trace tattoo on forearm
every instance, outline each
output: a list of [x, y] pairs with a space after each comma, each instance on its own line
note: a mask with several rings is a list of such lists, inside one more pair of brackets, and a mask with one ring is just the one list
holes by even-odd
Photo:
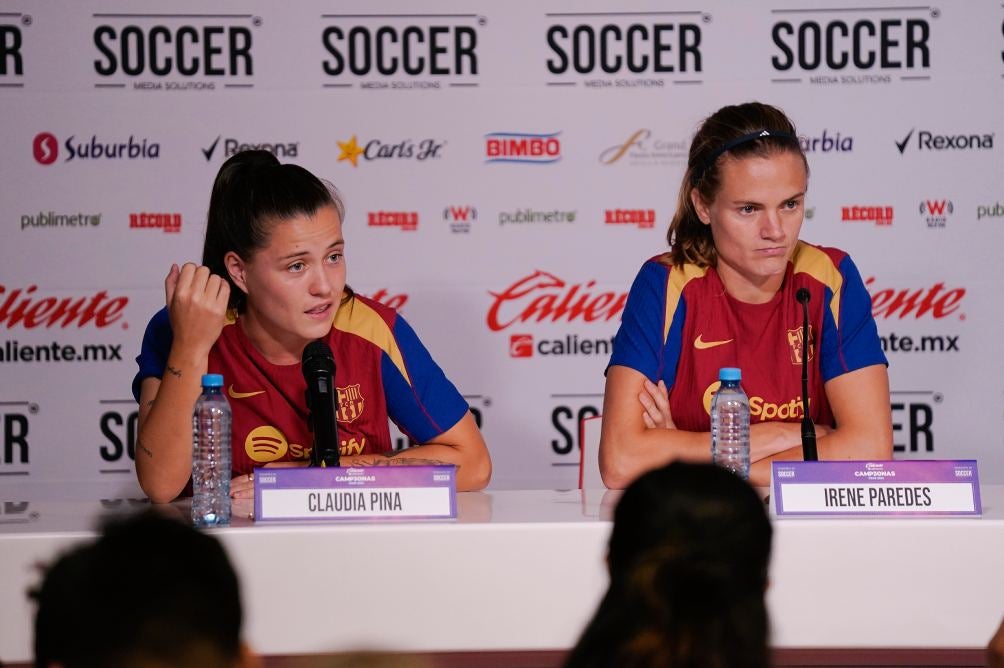
[[167, 371], [179, 379], [182, 375], [181, 371], [178, 369], [169, 365], [167, 367]]
[[136, 447], [142, 452], [150, 458], [153, 458], [153, 453], [144, 445], [139, 441], [136, 442]]
[[397, 458], [393, 456], [400, 452], [394, 452], [368, 458], [364, 458], [356, 459], [353, 465], [364, 467], [368, 466], [373, 467], [400, 466], [416, 466], [420, 465], [435, 466], [451, 465], [451, 463], [439, 460], [416, 458]]

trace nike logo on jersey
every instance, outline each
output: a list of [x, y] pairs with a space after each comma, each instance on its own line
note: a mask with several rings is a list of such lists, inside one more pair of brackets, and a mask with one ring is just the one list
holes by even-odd
[[708, 349], [727, 344], [733, 341], [733, 339], [714, 341], [705, 341], [702, 339], [702, 335], [699, 335], [694, 341], [694, 347], [699, 350]]
[[232, 398], [236, 399], [240, 399], [247, 398], [259, 395], [265, 393], [265, 391], [243, 392], [239, 392], [235, 391], [232, 384], [228, 387], [228, 395]]

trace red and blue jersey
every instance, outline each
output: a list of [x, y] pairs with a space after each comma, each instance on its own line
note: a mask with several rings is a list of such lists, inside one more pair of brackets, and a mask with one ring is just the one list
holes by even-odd
[[[325, 339], [332, 351], [336, 367], [334, 382], [337, 392], [336, 416], [341, 455], [383, 453], [392, 450], [388, 418], [417, 443], [427, 443], [456, 424], [468, 410], [468, 405], [429, 354], [407, 322], [396, 311], [364, 297], [355, 296], [337, 309], [332, 328]], [[282, 365], [270, 364], [250, 342], [239, 324], [231, 317], [210, 353], [207, 372], [224, 375], [224, 391], [232, 408], [233, 472], [239, 475], [270, 462], [309, 459], [312, 443], [305, 397], [306, 387], [300, 364]], [[148, 377], [162, 378], [173, 339], [167, 309], [162, 309], [149, 322], [138, 359], [139, 369], [133, 383], [133, 394], [138, 398], [141, 381]]]
[[[803, 351], [808, 350], [809, 378], [809, 413], [814, 423], [833, 425], [833, 416], [823, 387], [826, 382], [842, 374], [875, 364], [887, 364], [871, 309], [871, 299], [851, 258], [843, 251], [798, 242], [779, 291], [767, 304], [746, 304], [729, 296], [715, 268], [692, 265], [671, 266], [668, 254], [650, 259], [641, 269], [630, 290], [610, 362], [637, 370], [653, 382], [663, 380], [669, 390], [670, 410], [677, 428], [689, 431], [710, 431], [710, 399], [718, 387], [718, 372], [721, 367], [739, 367], [742, 371], [742, 385], [750, 399], [751, 422], [775, 421], [800, 422], [802, 415], [801, 367]], [[795, 299], [798, 289], [809, 289], [809, 345], [804, 347], [802, 305]]]

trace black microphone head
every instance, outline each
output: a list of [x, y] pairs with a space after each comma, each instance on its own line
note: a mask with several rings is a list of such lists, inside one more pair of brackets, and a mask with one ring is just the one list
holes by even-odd
[[320, 372], [335, 373], [335, 365], [331, 349], [325, 341], [319, 339], [311, 342], [304, 348], [302, 355], [302, 371], [305, 377]]
[[798, 289], [796, 293], [796, 297], [797, 301], [803, 304], [808, 304], [810, 300], [810, 293], [808, 289], [804, 287]]

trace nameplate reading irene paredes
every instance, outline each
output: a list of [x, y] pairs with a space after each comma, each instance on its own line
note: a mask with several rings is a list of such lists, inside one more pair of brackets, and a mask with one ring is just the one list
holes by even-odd
[[255, 469], [255, 521], [434, 520], [456, 519], [456, 467], [451, 465], [428, 466], [297, 468]]
[[911, 517], [954, 516], [979, 517], [982, 513], [977, 465], [976, 460], [912, 460], [908, 461], [875, 461], [772, 462], [771, 514], [780, 517]]

